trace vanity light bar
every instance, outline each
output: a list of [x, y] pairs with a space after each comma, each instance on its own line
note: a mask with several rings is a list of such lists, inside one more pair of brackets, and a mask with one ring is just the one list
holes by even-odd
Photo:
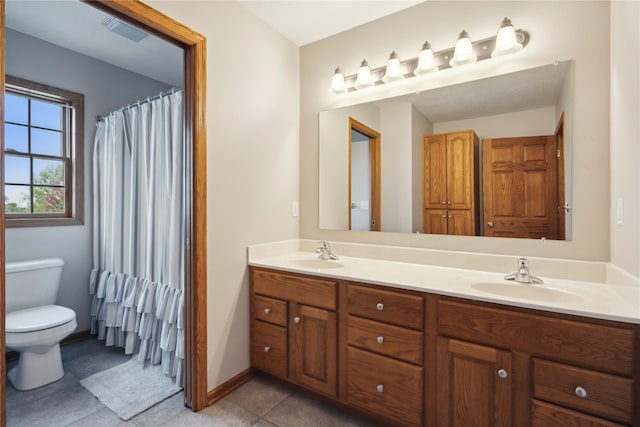
[[[437, 52], [433, 52], [433, 61], [435, 65], [433, 71], [422, 72], [418, 69], [419, 57], [417, 57], [400, 62], [401, 77], [393, 78], [387, 78], [387, 66], [383, 66], [370, 70], [371, 82], [365, 85], [357, 84], [358, 75], [363, 73], [362, 67], [369, 64], [364, 59], [358, 74], [354, 74], [345, 77], [339, 67], [335, 70], [332, 80], [331, 90], [336, 93], [346, 93], [399, 80], [411, 78], [465, 64], [466, 63], [453, 61], [455, 53], [455, 47]], [[498, 35], [470, 43], [472, 52], [476, 56], [476, 60], [468, 63], [477, 62], [496, 57], [518, 52], [529, 43], [529, 34], [525, 31], [519, 29], [513, 31], [515, 38], [515, 43], [505, 48], [496, 49]], [[506, 17], [502, 23], [501, 29], [512, 25]], [[397, 55], [394, 50], [391, 55], [390, 59], [397, 60]], [[426, 41], [423, 47], [423, 52], [431, 47]], [[464, 29], [460, 34], [459, 40], [466, 35]]]

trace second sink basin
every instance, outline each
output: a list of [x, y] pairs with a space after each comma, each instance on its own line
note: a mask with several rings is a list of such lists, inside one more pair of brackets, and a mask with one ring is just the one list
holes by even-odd
[[566, 302], [583, 300], [582, 296], [568, 291], [543, 285], [525, 284], [514, 282], [479, 282], [471, 285], [472, 288], [483, 292], [504, 296], [547, 302]]

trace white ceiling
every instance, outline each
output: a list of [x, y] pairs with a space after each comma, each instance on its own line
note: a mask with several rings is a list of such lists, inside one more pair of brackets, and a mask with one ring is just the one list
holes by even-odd
[[339, 33], [423, 2], [425, 0], [373, 0], [282, 0], [278, 1], [252, 0], [237, 0], [253, 13], [298, 46], [302, 46]]

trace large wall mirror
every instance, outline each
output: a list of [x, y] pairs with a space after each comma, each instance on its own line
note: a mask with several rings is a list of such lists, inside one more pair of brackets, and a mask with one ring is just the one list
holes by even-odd
[[564, 240], [571, 240], [571, 170], [574, 61], [566, 61], [535, 68], [411, 94], [324, 111], [319, 114], [319, 224], [321, 229], [487, 236]]

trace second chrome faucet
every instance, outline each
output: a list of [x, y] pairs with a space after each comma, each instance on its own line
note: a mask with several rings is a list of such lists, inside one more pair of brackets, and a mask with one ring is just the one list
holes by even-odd
[[338, 256], [337, 256], [332, 253], [330, 244], [326, 241], [321, 241], [319, 242], [320, 246], [316, 249], [316, 253], [320, 254], [319, 255], [318, 258], [324, 260], [339, 260]]
[[505, 276], [504, 279], [508, 280], [512, 280], [520, 283], [535, 284], [541, 284], [545, 283], [541, 279], [530, 274], [529, 270], [528, 261], [524, 258], [520, 258], [518, 261], [518, 269], [514, 272]]

